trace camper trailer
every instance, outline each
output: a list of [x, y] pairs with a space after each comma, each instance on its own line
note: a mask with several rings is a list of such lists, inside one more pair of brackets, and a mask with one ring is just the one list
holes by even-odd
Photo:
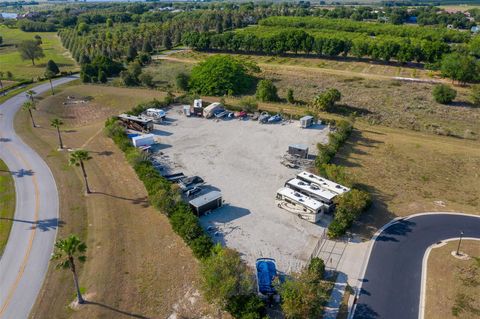
[[150, 132], [153, 128], [153, 120], [144, 117], [131, 115], [127, 114], [119, 114], [118, 119], [128, 128], [136, 131], [145, 132]]
[[297, 178], [294, 178], [287, 181], [284, 186], [302, 194], [309, 197], [313, 199], [321, 202], [324, 204], [327, 211], [331, 210], [333, 207], [333, 200], [338, 194], [335, 193], [327, 189], [321, 187], [316, 184], [303, 181]]
[[305, 182], [310, 183], [316, 184], [322, 188], [327, 189], [338, 195], [340, 195], [346, 192], [350, 191], [350, 189], [346, 187], [329, 180], [323, 177], [310, 173], [306, 171], [302, 171], [301, 173], [297, 174], [297, 178]]
[[143, 134], [145, 135], [140, 135], [132, 137], [132, 143], [134, 147], [149, 146], [150, 146], [155, 143], [153, 134]]
[[215, 111], [220, 109], [222, 108], [222, 104], [218, 102], [214, 102], [206, 107], [203, 111], [203, 115], [205, 118], [209, 118], [213, 116]]
[[326, 205], [318, 201], [287, 187], [283, 187], [278, 190], [276, 196], [276, 202], [277, 206], [290, 212], [296, 214], [301, 218], [313, 223], [318, 222], [326, 209], [327, 209]]
[[150, 108], [145, 111], [145, 115], [150, 118], [151, 118], [156, 122], [160, 123], [161, 122], [165, 119], [166, 115], [166, 113], [165, 111], [161, 109]]

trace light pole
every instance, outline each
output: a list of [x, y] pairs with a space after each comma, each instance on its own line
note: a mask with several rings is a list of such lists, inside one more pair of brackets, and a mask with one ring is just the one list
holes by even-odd
[[459, 254], [460, 247], [462, 239], [462, 238], [464, 234], [464, 233], [462, 230], [460, 233], [460, 237], [456, 253], [457, 257]]

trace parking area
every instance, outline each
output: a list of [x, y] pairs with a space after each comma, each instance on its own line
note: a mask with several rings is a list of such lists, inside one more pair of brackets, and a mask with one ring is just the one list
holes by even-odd
[[268, 257], [275, 258], [280, 271], [287, 272], [298, 270], [309, 258], [324, 233], [326, 220], [322, 220], [317, 224], [310, 223], [285, 210], [278, 208], [275, 204], [276, 191], [289, 179], [301, 170], [288, 168], [281, 164], [284, 155], [290, 144], [304, 144], [309, 146], [310, 153], [315, 154], [317, 142], [326, 143], [329, 129], [325, 126], [315, 125], [306, 129], [301, 129], [298, 121], [269, 124], [261, 124], [256, 121], [234, 119], [222, 120], [187, 117], [181, 114], [181, 108], [172, 108], [167, 115], [167, 121], [160, 125], [155, 125], [154, 133], [159, 144], [154, 147], [156, 157], [165, 167], [162, 172], [168, 174], [182, 172], [188, 176], [198, 175], [204, 179], [206, 184], [205, 188], [222, 191], [224, 206], [200, 218], [201, 223], [211, 234], [215, 240], [238, 250], [251, 266], [258, 257]]

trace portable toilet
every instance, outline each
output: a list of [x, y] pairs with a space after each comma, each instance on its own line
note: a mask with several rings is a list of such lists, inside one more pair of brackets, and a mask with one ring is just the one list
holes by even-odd
[[314, 120], [313, 116], [305, 116], [301, 118], [300, 119], [300, 124], [301, 128], [306, 128], [312, 125]]

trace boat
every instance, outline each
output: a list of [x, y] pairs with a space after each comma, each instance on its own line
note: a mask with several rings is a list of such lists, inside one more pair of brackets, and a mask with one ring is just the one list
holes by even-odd
[[268, 297], [276, 294], [276, 291], [273, 285], [273, 281], [276, 276], [277, 278], [277, 272], [275, 259], [269, 258], [258, 258], [256, 261], [256, 269], [257, 285], [258, 293], [262, 296]]

